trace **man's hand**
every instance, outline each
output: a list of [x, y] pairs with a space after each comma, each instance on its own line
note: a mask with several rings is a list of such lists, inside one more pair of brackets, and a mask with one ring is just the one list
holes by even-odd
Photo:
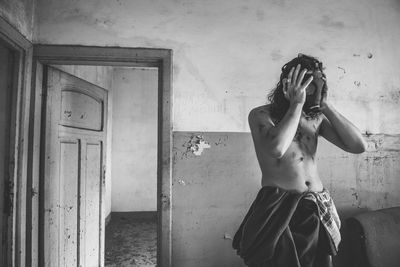
[[321, 110], [324, 110], [327, 106], [328, 104], [327, 99], [328, 91], [328, 87], [326, 77], [323, 77], [324, 82], [325, 82], [321, 92], [321, 99], [320, 104]]
[[307, 81], [303, 83], [303, 79], [306, 73], [307, 73], [307, 69], [304, 69], [300, 72], [301, 65], [299, 63], [296, 68], [295, 70], [293, 66], [288, 75], [288, 77], [282, 80], [283, 84], [283, 92], [286, 99], [288, 99], [291, 105], [295, 104], [299, 104], [303, 105], [306, 99], [306, 92], [305, 90], [310, 83], [313, 79], [312, 75]]

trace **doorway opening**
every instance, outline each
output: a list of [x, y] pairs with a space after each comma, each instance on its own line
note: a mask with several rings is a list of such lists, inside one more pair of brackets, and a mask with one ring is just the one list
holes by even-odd
[[111, 177], [111, 207], [110, 220], [106, 227], [105, 248], [105, 266], [156, 266], [157, 251], [157, 136], [158, 68], [114, 67], [112, 83], [112, 116]]
[[[39, 183], [40, 192], [38, 229], [39, 233], [39, 265], [47, 266], [48, 254], [58, 264], [62, 258], [73, 258], [72, 263], [78, 266], [90, 258], [91, 263], [98, 259], [99, 266], [119, 266], [127, 263], [132, 265], [171, 266], [171, 134], [171, 51], [164, 49], [109, 48], [99, 47], [49, 46], [39, 45], [34, 47], [34, 64], [36, 80], [36, 94], [41, 94], [45, 97], [35, 103], [46, 108], [42, 109], [41, 161], [42, 179]], [[63, 196], [67, 196], [70, 191], [72, 197], [61, 199], [56, 196], [53, 200], [58, 213], [52, 217], [47, 214], [52, 210], [48, 203], [52, 186], [45, 177], [51, 168], [52, 153], [61, 160], [55, 173], [59, 174], [61, 170], [68, 169], [59, 176], [60, 183], [55, 184], [54, 191], [64, 190]], [[101, 166], [100, 183], [95, 182], [85, 186], [82, 182], [88, 177], [86, 164], [98, 160], [95, 156], [88, 159], [89, 152], [85, 144], [100, 145], [105, 157], [98, 159], [99, 164], [92, 166]], [[95, 228], [96, 224], [80, 229], [79, 226], [88, 225], [83, 211], [91, 208], [99, 209], [99, 220], [97, 233]], [[60, 150], [48, 152], [51, 130], [46, 130], [51, 123], [60, 131], [54, 135], [58, 138]], [[90, 89], [78, 89], [86, 86], [81, 81], [104, 89], [105, 97], [98, 97], [99, 93], [91, 93]], [[90, 205], [88, 188], [92, 188], [93, 193], [99, 200], [99, 206]], [[48, 99], [51, 93], [53, 101], [58, 98], [59, 109], [50, 110]], [[96, 118], [103, 118], [105, 128], [96, 128]], [[46, 233], [54, 223], [57, 234]], [[74, 116], [79, 120], [88, 117], [86, 124], [73, 121]], [[73, 171], [74, 162], [79, 162], [80, 170]], [[86, 237], [88, 231], [92, 231], [91, 237], [98, 235], [98, 239]], [[74, 85], [69, 76], [75, 77], [79, 86]], [[77, 229], [70, 231], [74, 221], [77, 221]], [[92, 244], [87, 240], [99, 240], [99, 245]], [[52, 90], [64, 83], [55, 95]], [[46, 254], [49, 249], [55, 245], [54, 253]], [[56, 122], [50, 122], [49, 117], [57, 117]], [[65, 191], [66, 185], [77, 189]], [[91, 155], [100, 155], [95, 149]], [[55, 77], [51, 85], [49, 76]], [[147, 232], [147, 236], [135, 235]], [[61, 117], [50, 115], [60, 113]], [[81, 192], [87, 192], [84, 199]], [[68, 212], [68, 216], [59, 216]], [[91, 97], [97, 101], [90, 100], [87, 96]], [[73, 180], [72, 184], [64, 183]], [[78, 97], [78, 90], [82, 91]], [[100, 105], [104, 105], [103, 112]], [[147, 241], [141, 243], [139, 239]]]

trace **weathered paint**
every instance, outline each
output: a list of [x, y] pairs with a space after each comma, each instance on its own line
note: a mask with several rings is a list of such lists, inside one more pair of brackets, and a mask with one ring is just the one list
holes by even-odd
[[[335, 106], [367, 135], [371, 146], [370, 151], [360, 156], [343, 153], [322, 141], [318, 152], [321, 176], [327, 188], [332, 192], [341, 214], [352, 214], [362, 210], [399, 205], [399, 150], [393, 148], [399, 143], [400, 125], [400, 77], [397, 73], [400, 68], [400, 50], [396, 48], [400, 40], [400, 4], [397, 0], [311, 1], [302, 2], [293, 0], [205, 1], [186, 0], [178, 1], [123, 1], [91, 0], [83, 1], [37, 0], [37, 34], [35, 40], [40, 43], [169, 48], [174, 49], [174, 131], [180, 131], [174, 135], [173, 188], [173, 266], [241, 266], [240, 261], [231, 252], [229, 239], [223, 239], [227, 234], [231, 236], [258, 188], [260, 175], [247, 126], [247, 114], [250, 109], [265, 102], [267, 92], [276, 84], [281, 65], [300, 52], [317, 56], [325, 63], [331, 99]], [[211, 146], [199, 156], [187, 152], [187, 146], [181, 146], [193, 136], [201, 133]]]
[[105, 213], [107, 217], [111, 212], [111, 189], [112, 181], [111, 183], [112, 174], [111, 169], [112, 155], [111, 151], [112, 137], [112, 116], [113, 94], [112, 87], [113, 73], [114, 69], [110, 66], [95, 66], [73, 65], [56, 65], [55, 67], [61, 70], [79, 78], [101, 87], [108, 91], [108, 107], [107, 112], [108, 116], [107, 120], [107, 124], [106, 161], [105, 186]]
[[[242, 266], [240, 261], [231, 247], [231, 239], [253, 200], [261, 185], [261, 177], [250, 133], [192, 132], [174, 132], [173, 200], [173, 266]], [[367, 210], [396, 206], [400, 205], [400, 153], [399, 136], [381, 136], [367, 136], [369, 147], [366, 153], [359, 155], [345, 153], [320, 137], [317, 159], [321, 178], [334, 199], [342, 219]], [[217, 144], [204, 151], [202, 155], [197, 157], [187, 153], [187, 142], [196, 135], [200, 135], [211, 144]], [[344, 225], [343, 229], [343, 243], [335, 266], [345, 266], [348, 255], [346, 234]]]
[[[235, 254], [231, 247], [231, 238], [261, 185], [261, 177], [250, 134], [246, 133], [209, 133], [175, 132], [174, 137], [173, 196], [173, 229], [173, 266], [216, 266], [220, 267], [242, 266], [242, 262]], [[204, 151], [200, 157], [187, 152], [187, 142], [199, 134], [212, 145]]]
[[0, 3], [0, 16], [6, 20], [12, 25], [23, 35], [29, 40], [33, 40], [34, 26], [34, 7], [36, 0], [2, 0]]
[[[170, 48], [174, 50], [174, 129], [181, 131], [249, 131], [246, 119], [249, 109], [265, 102], [267, 92], [276, 84], [281, 66], [299, 52], [317, 56], [325, 63], [331, 98], [338, 108], [364, 131], [375, 133], [397, 134], [400, 129], [400, 123], [392, 114], [400, 114], [400, 105], [391, 96], [400, 90], [400, 76], [396, 74], [400, 66], [400, 50], [396, 48], [400, 40], [400, 3], [396, 0], [319, 1], [315, 0], [298, 2], [294, 0], [282, 1], [269, 0], [231, 1], [202, 1], [186, 0], [120, 1], [97, 0], [77, 1], [37, 0], [38, 29], [36, 41], [41, 43]], [[355, 86], [354, 81], [360, 81], [360, 86]], [[338, 66], [346, 70], [345, 74]], [[361, 55], [354, 58], [353, 54]]]
[[192, 153], [197, 156], [200, 156], [205, 148], [210, 148], [210, 144], [206, 141], [205, 141], [203, 136], [201, 135], [193, 135], [184, 145], [186, 148], [186, 156], [188, 153]]

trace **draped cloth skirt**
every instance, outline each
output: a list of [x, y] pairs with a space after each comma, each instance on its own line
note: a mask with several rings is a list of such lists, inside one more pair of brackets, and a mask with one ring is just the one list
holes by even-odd
[[328, 191], [299, 193], [285, 190], [275, 187], [266, 186], [261, 189], [242, 222], [233, 239], [233, 247], [249, 267], [279, 267], [283, 266], [294, 267], [319, 267], [332, 266], [331, 256], [336, 255], [340, 239], [340, 221], [335, 207]]

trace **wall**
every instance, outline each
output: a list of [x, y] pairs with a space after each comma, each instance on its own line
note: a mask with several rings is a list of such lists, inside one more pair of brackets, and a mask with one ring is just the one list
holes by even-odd
[[0, 16], [12, 25], [23, 35], [29, 40], [33, 40], [34, 24], [34, 9], [36, 0], [2, 0], [0, 3]]
[[[230, 238], [259, 187], [260, 173], [256, 164], [247, 123], [247, 115], [250, 109], [265, 102], [267, 92], [276, 84], [281, 66], [300, 52], [317, 56], [325, 63], [332, 103], [368, 136], [369, 152], [356, 156], [343, 153], [321, 140], [319, 149], [320, 173], [336, 200], [341, 214], [347, 216], [363, 210], [400, 205], [399, 155], [400, 129], [400, 78], [398, 74], [400, 51], [397, 47], [400, 40], [400, 2], [396, 0], [354, 0], [323, 0], [297, 1], [293, 0], [205, 1], [186, 0], [154, 1], [99, 0], [83, 1], [38, 0], [37, 16], [38, 26], [36, 43], [169, 48], [174, 50], [173, 103], [174, 150], [173, 173], [173, 266], [240, 266], [240, 262], [230, 248]], [[195, 150], [196, 138], [202, 134], [210, 146], [200, 154]], [[337, 261], [337, 266], [344, 264], [343, 257]]]
[[106, 161], [105, 186], [106, 190], [105, 195], [105, 211], [107, 217], [111, 212], [111, 188], [112, 184], [111, 180], [112, 174], [112, 166], [111, 168], [112, 156], [111, 150], [112, 144], [112, 131], [113, 97], [113, 87], [112, 83], [113, 75], [113, 67], [107, 66], [92, 66], [70, 65], [56, 65], [58, 66], [53, 66], [70, 74], [80, 78], [105, 89], [108, 90], [108, 109], [107, 126]]
[[112, 212], [147, 211], [157, 211], [157, 121], [158, 69], [122, 68], [114, 68], [113, 89], [114, 93], [113, 102], [113, 119], [112, 160]]

